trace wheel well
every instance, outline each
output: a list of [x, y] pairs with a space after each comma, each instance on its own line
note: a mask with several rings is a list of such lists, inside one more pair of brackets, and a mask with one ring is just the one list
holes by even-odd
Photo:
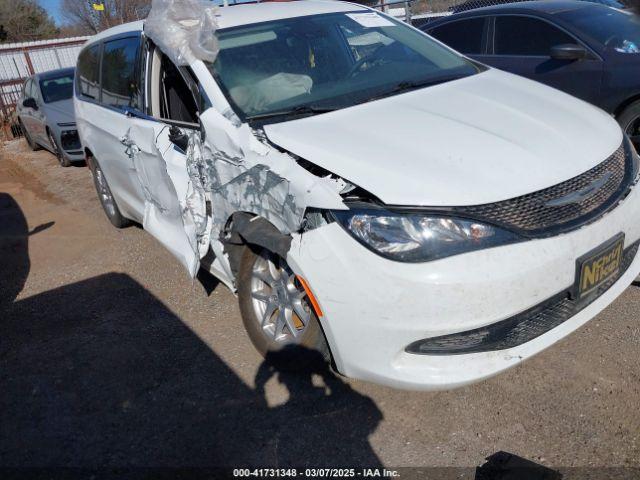
[[224, 251], [228, 255], [231, 268], [234, 275], [237, 275], [241, 259], [246, 246], [256, 246], [266, 248], [285, 258], [290, 247], [292, 238], [291, 235], [286, 235], [282, 233], [270, 222], [265, 218], [250, 212], [239, 211], [232, 214], [228, 219], [225, 227], [221, 235], [221, 239], [224, 246]]
[[84, 149], [85, 156], [85, 160], [90, 168], [93, 169], [94, 165], [93, 164], [93, 159], [94, 157], [90, 149], [86, 147]]
[[[286, 259], [288, 253], [291, 247], [292, 235], [284, 234], [272, 223], [264, 217], [252, 212], [239, 211], [234, 213], [229, 217], [220, 237], [224, 247], [224, 251], [228, 256], [231, 269], [236, 279], [238, 278], [240, 263], [246, 248], [265, 248]], [[320, 352], [337, 372], [338, 368], [333, 355], [332, 349], [324, 329], [321, 311], [314, 298], [311, 308], [316, 312], [318, 324], [326, 346], [326, 351]], [[308, 286], [304, 286], [307, 291]], [[305, 285], [307, 283], [302, 279]]]
[[627, 99], [620, 105], [618, 107], [614, 113], [614, 115], [616, 118], [627, 108], [632, 104], [638, 101], [640, 101], [640, 94], [638, 94], [634, 96]]

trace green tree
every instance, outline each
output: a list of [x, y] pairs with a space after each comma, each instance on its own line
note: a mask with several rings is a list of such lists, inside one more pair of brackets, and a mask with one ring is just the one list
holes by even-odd
[[59, 31], [53, 20], [42, 7], [37, 4], [35, 0], [0, 0], [0, 41], [17, 42], [38, 40], [56, 37]]

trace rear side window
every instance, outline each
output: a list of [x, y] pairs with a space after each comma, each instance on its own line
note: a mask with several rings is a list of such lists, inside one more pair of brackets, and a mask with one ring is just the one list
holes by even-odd
[[100, 44], [96, 44], [82, 51], [78, 58], [76, 74], [77, 76], [77, 88], [80, 95], [91, 99], [98, 100], [100, 88], [99, 84]]
[[446, 24], [435, 28], [429, 32], [430, 35], [459, 52], [466, 54], [482, 54], [482, 44], [485, 22], [485, 18], [473, 18], [475, 19], [461, 20]]
[[539, 56], [550, 56], [551, 47], [563, 44], [576, 43], [575, 39], [554, 26], [544, 21], [528, 17], [510, 16], [498, 16], [495, 22], [494, 53], [498, 55]]
[[103, 51], [102, 70], [102, 103], [114, 107], [130, 107], [136, 109], [141, 109], [138, 61], [140, 48], [140, 38], [132, 37], [105, 42]]

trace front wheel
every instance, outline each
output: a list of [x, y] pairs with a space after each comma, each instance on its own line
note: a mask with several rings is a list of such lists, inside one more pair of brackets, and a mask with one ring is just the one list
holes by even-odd
[[52, 148], [54, 154], [62, 167], [70, 167], [71, 163], [65, 156], [63, 152], [59, 147], [51, 131], [47, 129], [47, 135]]
[[21, 120], [20, 119], [19, 123], [27, 144], [32, 151], [36, 151], [40, 149], [39, 145], [34, 142], [29, 132]]
[[249, 247], [245, 249], [238, 275], [238, 293], [240, 309], [245, 329], [255, 347], [263, 356], [277, 361], [284, 360], [295, 368], [305, 368], [304, 357], [311, 358], [315, 352], [319, 352], [326, 361], [330, 359], [329, 350], [316, 314], [301, 279], [293, 272], [284, 259], [266, 249]]
[[634, 145], [637, 151], [640, 152], [640, 101], [636, 101], [623, 110], [623, 111], [618, 117], [618, 122], [622, 128], [629, 137]]

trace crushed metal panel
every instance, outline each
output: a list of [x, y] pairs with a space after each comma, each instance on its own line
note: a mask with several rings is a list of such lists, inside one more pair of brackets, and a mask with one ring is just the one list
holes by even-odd
[[[315, 176], [300, 166], [293, 157], [274, 148], [263, 139], [258, 138], [247, 124], [238, 124], [211, 107], [200, 115], [202, 132], [190, 132], [185, 161], [191, 182], [192, 196], [210, 201], [211, 208], [207, 212], [210, 225], [200, 238], [206, 237], [215, 256], [212, 266], [227, 284], [234, 284], [235, 274], [225, 247], [225, 232], [232, 215], [241, 212], [262, 218], [274, 226], [280, 234], [290, 237], [292, 233], [302, 230], [305, 220], [305, 211], [310, 207], [325, 209], [347, 209], [338, 193], [344, 188], [344, 181]], [[185, 209], [190, 211], [189, 201], [184, 201]], [[180, 195], [184, 196], [184, 189], [177, 189]]]
[[153, 127], [143, 121], [134, 119], [134, 124], [122, 140], [145, 194], [145, 208], [144, 227], [182, 262], [193, 278], [196, 274], [200, 261], [211, 249], [215, 256], [213, 264], [226, 282], [233, 283], [235, 276], [222, 240], [227, 224], [234, 213], [243, 212], [260, 217], [271, 224], [280, 234], [290, 237], [292, 233], [302, 230], [307, 208], [346, 209], [339, 194], [345, 183], [335, 179], [317, 177], [298, 165], [294, 158], [259, 140], [246, 123], [236, 127], [229, 119], [212, 109], [208, 109], [200, 117], [204, 131], [181, 130], [188, 138], [186, 153], [170, 141], [170, 127], [160, 123]]
[[215, 15], [218, 8], [210, 2], [205, 2], [198, 0], [153, 0], [151, 9], [144, 25], [145, 35], [149, 38], [178, 66], [186, 66], [200, 60], [213, 63], [217, 56], [219, 49], [215, 33], [218, 27]]
[[[283, 232], [289, 232], [297, 230], [301, 225], [306, 206], [296, 201], [295, 197], [292, 193], [290, 182], [276, 174], [265, 165], [259, 164], [244, 171], [229, 182], [218, 185], [213, 185], [213, 204], [225, 204], [229, 207], [226, 211], [232, 208], [236, 211], [242, 211], [255, 213], [265, 218], [275, 225]], [[228, 217], [218, 219], [225, 223]]]
[[143, 221], [143, 227], [174, 255], [185, 267], [192, 277], [196, 275], [201, 257], [205, 255], [209, 242], [210, 225], [206, 219], [206, 200], [201, 190], [193, 186], [189, 172], [186, 157], [168, 139], [169, 128], [160, 124], [155, 127], [135, 122], [121, 140], [130, 159], [145, 196], [145, 209]]
[[283, 233], [299, 231], [303, 223], [305, 211], [308, 207], [332, 209], [346, 209], [338, 193], [342, 184], [328, 178], [316, 177], [298, 165], [292, 157], [258, 140], [246, 123], [237, 127], [217, 111], [209, 109], [200, 116], [205, 133], [205, 144], [200, 146], [209, 190], [212, 194], [213, 214], [215, 228], [221, 231], [232, 214], [239, 211], [253, 213], [269, 220]]

